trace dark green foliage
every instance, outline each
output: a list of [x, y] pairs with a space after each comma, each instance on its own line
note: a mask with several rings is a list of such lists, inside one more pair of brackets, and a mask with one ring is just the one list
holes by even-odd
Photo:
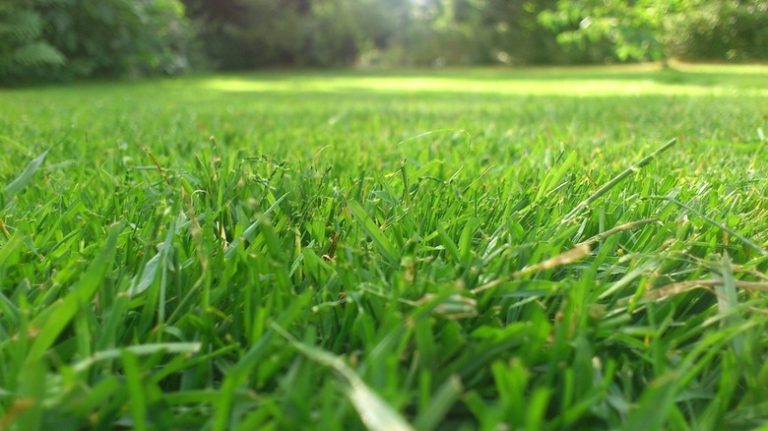
[[382, 44], [396, 31], [398, 9], [407, 3], [403, 1], [382, 2], [375, 0], [230, 0], [222, 1], [200, 0], [185, 0], [190, 15], [198, 24], [208, 57], [223, 69], [239, 69], [270, 65], [328, 66], [353, 64], [365, 49]]
[[558, 0], [553, 7], [540, 14], [539, 18], [542, 24], [559, 32], [558, 40], [565, 46], [582, 46], [600, 43], [609, 45], [621, 60], [659, 60], [666, 61], [673, 56], [691, 60], [768, 60], [768, 3], [764, 0], [585, 0], [577, 2], [566, 0]]
[[43, 79], [69, 79], [99, 76], [134, 76], [154, 74], [175, 74], [188, 69], [193, 35], [184, 15], [183, 5], [178, 0], [32, 0], [13, 6], [0, 6], [0, 23], [6, 23], [2, 28], [7, 37], [0, 37], [0, 82], [29, 81]]
[[273, 65], [320, 66], [349, 65], [354, 63], [381, 65], [503, 64], [564, 63], [602, 61], [611, 54], [609, 49], [596, 50], [594, 46], [564, 48], [556, 43], [556, 33], [538, 24], [537, 15], [555, 2], [550, 0], [541, 2], [528, 1], [510, 2], [499, 0], [440, 0], [417, 2], [410, 0], [227, 0], [184, 0], [190, 15], [198, 25], [208, 56], [223, 69], [234, 69]]
[[768, 4], [761, 0], [586, 0], [579, 2], [560, 0], [73, 0], [16, 0], [0, 4], [0, 83], [107, 76], [138, 76], [179, 73], [201, 66], [232, 70], [270, 67], [427, 66], [487, 64], [523, 65], [534, 64], [578, 64], [654, 60], [666, 61], [672, 57], [694, 60], [759, 60], [768, 58]]
[[709, 2], [689, 11], [672, 30], [675, 50], [681, 57], [691, 60], [698, 59], [724, 61], [768, 60], [768, 3], [764, 0], [724, 0], [726, 1]]
[[22, 3], [11, 1], [0, 3], [0, 81], [19, 79], [26, 76], [30, 73], [49, 73], [54, 67], [62, 65], [65, 61], [64, 55], [44, 39], [43, 31], [45, 23], [39, 12], [29, 5], [34, 3], [30, 2]]
[[47, 35], [67, 57], [70, 63], [67, 71], [75, 76], [114, 75], [140, 75], [157, 73], [172, 74], [185, 70], [188, 66], [187, 52], [191, 34], [185, 21], [183, 5], [176, 0], [60, 0], [43, 9], [43, 13], [50, 25]]
[[223, 69], [242, 69], [267, 66], [334, 66], [355, 64], [421, 66], [471, 64], [562, 64], [649, 60], [666, 60], [673, 56], [689, 58], [752, 59], [766, 58], [765, 45], [767, 12], [765, 3], [758, 0], [748, 2], [709, 0], [586, 0], [581, 2], [561, 1], [451, 0], [185, 0], [190, 15], [198, 26], [207, 56]]

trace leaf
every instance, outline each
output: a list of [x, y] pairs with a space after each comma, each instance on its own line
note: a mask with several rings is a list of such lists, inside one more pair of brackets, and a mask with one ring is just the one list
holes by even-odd
[[241, 236], [230, 243], [225, 251], [224, 255], [226, 259], [230, 259], [235, 256], [237, 249], [241, 242], [251, 242], [255, 236], [263, 220], [267, 220], [267, 218], [289, 194], [285, 193], [274, 201], [267, 210], [250, 225], [245, 230]]
[[52, 65], [60, 65], [65, 63], [66, 59], [62, 53], [52, 46], [44, 42], [36, 42], [25, 45], [18, 49], [13, 54], [14, 60], [20, 64], [26, 66], [37, 66], [49, 64]]
[[105, 245], [67, 296], [62, 300], [55, 303], [52, 307], [54, 307], [35, 340], [27, 357], [27, 363], [37, 361], [43, 357], [75, 315], [81, 305], [89, 301], [97, 291], [107, 271], [114, 261], [117, 239], [123, 227], [120, 223], [110, 229]]
[[358, 221], [363, 229], [372, 240], [384, 257], [391, 262], [396, 262], [398, 253], [397, 253], [395, 248], [380, 229], [368, 215], [360, 204], [354, 201], [351, 201], [347, 204], [350, 210]]
[[138, 361], [135, 354], [127, 350], [123, 350], [121, 355], [129, 401], [130, 412], [133, 420], [131, 428], [139, 431], [148, 430], [147, 417], [147, 399], [144, 389], [142, 376]]
[[647, 165], [658, 156], [669, 149], [677, 143], [677, 139], [673, 138], [657, 149], [633, 164], [604, 184], [600, 188], [578, 204], [568, 213], [564, 217], [562, 221], [567, 222], [575, 218], [582, 211], [587, 208], [595, 201], [607, 193], [632, 174], [636, 172], [641, 168]]
[[[253, 369], [263, 362], [266, 355], [273, 353], [272, 346], [272, 339], [275, 335], [273, 331], [269, 330], [263, 332], [257, 340], [252, 343], [250, 349], [241, 356], [238, 362], [229, 368], [220, 387], [220, 395], [214, 407], [211, 430], [216, 431], [222, 431], [232, 429], [230, 422], [236, 392], [238, 388], [245, 383]], [[312, 291], [307, 291], [302, 294], [297, 294], [294, 300], [280, 314], [276, 319], [284, 325], [289, 325], [307, 310], [310, 298], [312, 298]]]
[[640, 431], [661, 429], [665, 419], [674, 404], [674, 398], [677, 388], [677, 380], [679, 376], [675, 374], [667, 374], [658, 378], [651, 383], [644, 392], [640, 399], [639, 406], [630, 415], [623, 428], [626, 431]]
[[162, 259], [162, 251], [160, 251], [147, 262], [142, 272], [140, 280], [135, 278], [128, 291], [129, 297], [135, 297], [149, 288], [154, 280], [157, 272], [157, 269]]
[[350, 400], [360, 416], [361, 421], [365, 424], [368, 429], [375, 431], [405, 431], [413, 429], [395, 410], [384, 401], [358, 378], [350, 381], [350, 389], [347, 394]]
[[4, 188], [4, 193], [6, 198], [10, 198], [18, 193], [25, 188], [41, 165], [45, 159], [49, 151], [46, 151], [28, 163], [20, 175]]
[[374, 431], [409, 431], [414, 429], [396, 410], [382, 399], [372, 390], [364, 382], [340, 357], [319, 348], [310, 346], [299, 341], [275, 322], [270, 325], [278, 333], [285, 338], [300, 352], [312, 360], [324, 366], [334, 369], [348, 384], [347, 395], [357, 412], [360, 418], [367, 428]]
[[177, 343], [153, 343], [129, 346], [121, 349], [110, 349], [94, 353], [93, 355], [73, 365], [73, 370], [77, 372], [86, 370], [96, 363], [102, 361], [116, 359], [121, 357], [124, 351], [128, 351], [137, 356], [145, 356], [157, 353], [194, 353], [199, 351], [201, 347], [201, 343], [197, 342], [179, 342]]
[[44, 414], [43, 402], [46, 394], [46, 379], [47, 377], [46, 368], [40, 361], [36, 361], [23, 366], [18, 377], [18, 398], [15, 400], [14, 407], [22, 411], [18, 420], [18, 429], [28, 431], [32, 431], [42, 429], [42, 425]]
[[415, 423], [417, 429], [425, 431], [435, 429], [461, 395], [463, 388], [459, 376], [451, 375], [440, 388], [437, 393], [432, 399], [426, 409], [419, 413]]
[[578, 160], [577, 153], [574, 152], [569, 155], [563, 163], [561, 163], [559, 167], [551, 169], [544, 178], [539, 186], [538, 191], [533, 202], [537, 202], [546, 195], [550, 194], [558, 185], [557, 183], [571, 170]]
[[[718, 300], [718, 312], [723, 318], [722, 326], [728, 326], [735, 327], [739, 326], [744, 322], [738, 312], [738, 297], [736, 289], [736, 283], [731, 268], [731, 261], [726, 253], [722, 259], [721, 269], [722, 283], [715, 285], [714, 289]], [[741, 334], [735, 336], [732, 342], [732, 346], [736, 357], [742, 360], [747, 360], [746, 347], [744, 336]]]
[[438, 234], [442, 244], [450, 255], [457, 262], [461, 262], [461, 255], [458, 247], [447, 232], [442, 224], [439, 224], [437, 230]]
[[16, 234], [0, 247], [0, 268], [10, 267], [18, 261], [18, 257], [22, 250], [24, 244], [24, 240], [20, 234]]
[[135, 277], [128, 291], [129, 297], [133, 297], [138, 295], [147, 290], [152, 284], [156, 278], [157, 270], [165, 266], [166, 258], [172, 248], [172, 242], [175, 231], [175, 222], [171, 222], [165, 240], [160, 246], [158, 251], [145, 265], [141, 273], [141, 277]]
[[708, 223], [717, 227], [731, 236], [764, 256], [768, 256], [768, 251], [760, 245], [736, 231], [721, 223], [699, 210], [695, 208], [669, 196], [649, 196], [648, 199], [661, 200], [667, 201], [674, 204], [683, 209], [701, 218]]

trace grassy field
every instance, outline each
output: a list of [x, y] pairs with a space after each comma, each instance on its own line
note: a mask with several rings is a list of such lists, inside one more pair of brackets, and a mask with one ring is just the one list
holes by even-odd
[[752, 429], [768, 419], [768, 67], [683, 66], [664, 72], [647, 67], [579, 69], [265, 73], [116, 84], [99, 83], [0, 91], [0, 428], [24, 430], [125, 429], [190, 429], [555, 430], [562, 429], [695, 430]]

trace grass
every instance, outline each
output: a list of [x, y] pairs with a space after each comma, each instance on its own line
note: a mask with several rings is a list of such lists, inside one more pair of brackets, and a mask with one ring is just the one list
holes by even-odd
[[101, 83], [0, 91], [0, 427], [14, 429], [359, 429], [654, 429], [687, 430], [752, 429], [768, 421], [768, 256], [768, 102], [766, 67], [680, 66], [675, 72], [636, 68], [267, 73], [114, 84]]

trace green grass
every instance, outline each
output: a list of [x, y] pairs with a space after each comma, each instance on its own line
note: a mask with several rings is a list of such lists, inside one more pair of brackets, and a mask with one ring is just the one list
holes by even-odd
[[[681, 66], [675, 71], [629, 68], [264, 73], [116, 84], [99, 83], [0, 91], [0, 427], [22, 430], [119, 429], [486, 429], [651, 429], [690, 430], [751, 429], [768, 421], [768, 176], [768, 67]], [[643, 162], [672, 138], [677, 143]]]

